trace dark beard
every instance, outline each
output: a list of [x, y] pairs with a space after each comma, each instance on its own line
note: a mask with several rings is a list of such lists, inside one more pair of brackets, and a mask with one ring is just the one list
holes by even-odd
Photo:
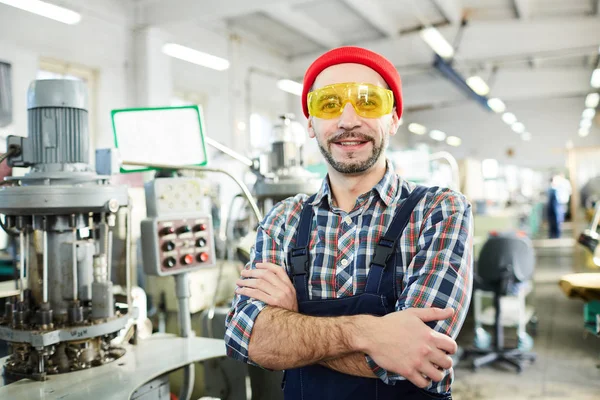
[[[384, 137], [380, 146], [376, 146], [372, 138], [366, 135], [358, 133], [345, 132], [329, 140], [327, 144], [327, 149], [318, 142], [319, 149], [321, 153], [327, 161], [337, 172], [345, 174], [355, 174], [365, 172], [377, 162], [382, 153], [386, 149], [387, 142]], [[334, 159], [331, 152], [331, 145], [333, 142], [345, 139], [350, 139], [353, 138], [363, 141], [370, 141], [373, 145], [373, 150], [371, 155], [366, 161], [348, 162], [339, 162]]]

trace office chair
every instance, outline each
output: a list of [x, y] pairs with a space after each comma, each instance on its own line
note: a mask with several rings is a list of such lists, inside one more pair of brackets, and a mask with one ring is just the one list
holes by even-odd
[[474, 284], [475, 290], [493, 292], [493, 302], [495, 310], [494, 323], [495, 336], [493, 346], [485, 349], [476, 348], [467, 350], [465, 355], [477, 355], [471, 363], [474, 370], [491, 363], [504, 362], [514, 366], [520, 374], [526, 362], [534, 362], [537, 354], [524, 351], [518, 348], [506, 348], [504, 344], [503, 326], [501, 320], [501, 298], [513, 292], [514, 288], [529, 281], [533, 275], [535, 262], [534, 250], [530, 241], [526, 236], [514, 233], [492, 234], [484, 245], [480, 253]]

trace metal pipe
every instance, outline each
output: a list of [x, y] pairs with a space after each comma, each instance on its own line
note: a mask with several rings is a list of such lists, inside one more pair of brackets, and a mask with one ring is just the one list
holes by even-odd
[[142, 163], [135, 161], [122, 161], [122, 165], [131, 165], [158, 169], [175, 170], [186, 170], [204, 172], [222, 173], [228, 176], [235, 181], [248, 201], [258, 221], [262, 221], [262, 215], [247, 186], [228, 171], [219, 169], [195, 166], [178, 166], [166, 164]]
[[434, 153], [430, 154], [429, 159], [431, 161], [439, 160], [441, 159], [446, 161], [450, 166], [455, 187], [451, 188], [457, 191], [460, 191], [460, 181], [459, 168], [455, 158], [448, 152], [444, 151]]
[[76, 245], [77, 237], [77, 230], [75, 226], [72, 229], [73, 240], [72, 247], [72, 263], [73, 285], [73, 300], [78, 300], [78, 287], [77, 254], [77, 243]]
[[129, 196], [128, 201], [126, 217], [126, 241], [125, 245], [126, 263], [126, 280], [127, 294], [128, 314], [132, 314], [132, 305], [131, 282], [131, 238], [132, 234], [131, 223], [131, 216], [132, 200]]
[[220, 143], [208, 137], [204, 137], [205, 142], [223, 153], [244, 164], [250, 167], [252, 167], [254, 164], [252, 160], [240, 154]]
[[[191, 316], [189, 306], [190, 288], [189, 273], [175, 274], [176, 292], [179, 307], [178, 309], [180, 328], [180, 336], [186, 338], [192, 336]], [[195, 366], [192, 362], [184, 367], [184, 376], [179, 396], [179, 399], [185, 400], [189, 400], [193, 391], [195, 376]]]
[[47, 219], [44, 217], [42, 221], [43, 235], [43, 275], [42, 279], [43, 291], [43, 303], [47, 303], [48, 301], [48, 242], [47, 223]]
[[20, 293], [19, 298], [22, 303], [24, 300], [24, 291], [25, 269], [25, 236], [24, 232], [25, 228], [23, 226], [19, 232], [20, 252], [20, 270], [19, 285]]
[[111, 282], [112, 268], [112, 257], [113, 237], [113, 233], [112, 229], [108, 228], [108, 234], [107, 243], [108, 241], [107, 250], [107, 280]]

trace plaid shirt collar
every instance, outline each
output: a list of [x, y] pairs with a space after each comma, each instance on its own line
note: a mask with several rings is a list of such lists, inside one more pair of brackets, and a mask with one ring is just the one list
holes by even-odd
[[[357, 201], [361, 201], [365, 197], [377, 193], [386, 206], [389, 206], [397, 195], [398, 189], [402, 184], [401, 179], [394, 171], [393, 165], [390, 160], [387, 160], [386, 165], [386, 172], [380, 181], [374, 186], [372, 190], [360, 196]], [[329, 182], [329, 175], [327, 175], [324, 180], [311, 205], [316, 205], [321, 204], [324, 199], [327, 198], [330, 209], [334, 208], [332, 194]]]

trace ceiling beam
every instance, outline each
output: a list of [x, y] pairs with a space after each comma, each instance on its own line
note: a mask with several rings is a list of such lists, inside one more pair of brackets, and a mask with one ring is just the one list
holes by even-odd
[[344, 3], [353, 10], [361, 17], [370, 23], [377, 30], [389, 37], [397, 37], [402, 27], [391, 17], [381, 5], [373, 0], [370, 0], [368, 7], [365, 7], [365, 0], [343, 0]]
[[212, 20], [224, 18], [231, 18], [250, 13], [262, 11], [271, 7], [282, 5], [290, 6], [309, 2], [314, 0], [204, 0], [200, 1], [196, 0], [161, 0], [142, 5], [140, 12], [142, 15], [141, 21], [143, 25], [157, 26], [179, 22], [187, 22], [194, 21], [199, 23]]
[[453, 24], [458, 24], [462, 21], [463, 15], [463, 9], [461, 0], [431, 0], [434, 5], [446, 20]]
[[530, 0], [513, 0], [513, 4], [517, 18], [524, 20], [529, 20], [531, 15], [531, 5]]
[[312, 19], [302, 12], [293, 10], [289, 5], [279, 5], [266, 8], [262, 11], [271, 18], [288, 27], [309, 38], [313, 41], [322, 46], [328, 48], [338, 47], [342, 44], [340, 39], [332, 31], [321, 25], [316, 20]]
[[[560, 18], [534, 19], [525, 24], [518, 20], [470, 22], [464, 29], [460, 50], [460, 62], [465, 63], [483, 60], [488, 60], [493, 63], [499, 60], [534, 57], [543, 57], [553, 54], [585, 54], [598, 49], [598, 39], [600, 35], [600, 27], [597, 16], [591, 17], [566, 17]], [[397, 67], [420, 65], [431, 65], [433, 58], [432, 50], [420, 39], [418, 33], [403, 35], [399, 37], [359, 43], [356, 44], [378, 52], [388, 58]], [[321, 53], [316, 53], [294, 58], [290, 64], [292, 76], [302, 76], [308, 66]], [[453, 32], [454, 27], [439, 27], [440, 32], [448, 38]]]

